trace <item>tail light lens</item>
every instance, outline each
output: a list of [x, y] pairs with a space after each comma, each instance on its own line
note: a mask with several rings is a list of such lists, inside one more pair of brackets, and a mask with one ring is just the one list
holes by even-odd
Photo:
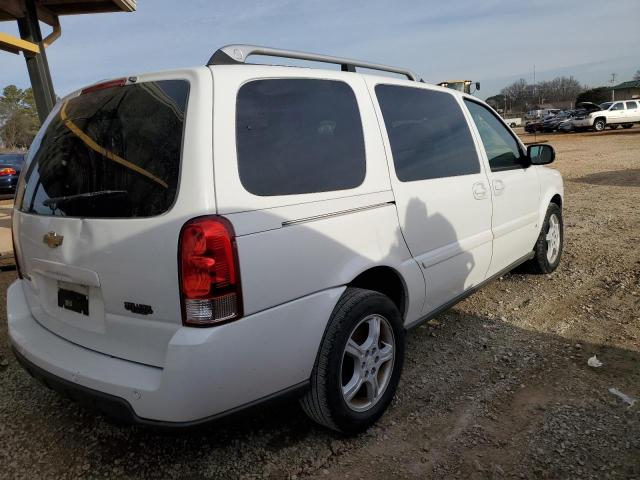
[[13, 168], [3, 168], [1, 169], [0, 170], [0, 176], [15, 175], [17, 174], [17, 171]]
[[128, 79], [124, 78], [115, 79], [107, 81], [92, 85], [81, 90], [81, 94], [85, 94], [104, 89], [116, 87], [120, 87], [126, 85]]
[[179, 243], [179, 269], [183, 324], [190, 326], [208, 326], [240, 318], [242, 314], [241, 294], [237, 250], [233, 228], [228, 220], [217, 216], [208, 216], [189, 220], [181, 229]]

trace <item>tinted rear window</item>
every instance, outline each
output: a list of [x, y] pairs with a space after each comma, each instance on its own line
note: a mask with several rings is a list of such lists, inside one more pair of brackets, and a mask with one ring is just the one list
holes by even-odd
[[391, 85], [377, 85], [375, 89], [383, 116], [391, 147], [397, 178], [404, 182], [480, 173], [480, 167], [476, 149], [466, 120], [458, 103], [451, 94], [424, 89]]
[[265, 196], [299, 194], [349, 189], [359, 186], [364, 181], [366, 166], [362, 125], [355, 95], [347, 84], [337, 81], [309, 79], [270, 79], [253, 81], [242, 86], [238, 92], [236, 123], [238, 167], [241, 182], [246, 190], [256, 195]]
[[24, 181], [21, 211], [45, 215], [103, 218], [110, 217], [146, 217], [162, 214], [174, 203], [178, 183], [184, 121], [189, 89], [189, 82], [181, 80], [167, 80], [100, 89], [80, 95], [62, 103], [56, 115], [34, 141]]

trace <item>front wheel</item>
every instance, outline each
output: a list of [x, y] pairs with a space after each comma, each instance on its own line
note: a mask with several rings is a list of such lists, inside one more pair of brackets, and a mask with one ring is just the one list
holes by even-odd
[[594, 123], [593, 125], [594, 129], [595, 130], [599, 132], [604, 130], [606, 126], [606, 121], [603, 119], [597, 119]]
[[346, 434], [354, 434], [365, 430], [380, 418], [392, 400], [401, 374], [404, 356], [404, 330], [400, 314], [394, 303], [387, 296], [374, 291], [348, 287], [337, 304], [329, 321], [312, 374], [309, 390], [300, 401], [303, 409], [311, 419], [322, 425]]
[[553, 272], [559, 265], [562, 252], [564, 235], [563, 228], [562, 212], [560, 207], [554, 203], [550, 203], [537, 241], [534, 247], [534, 257], [530, 262], [530, 266], [533, 273], [547, 274]]

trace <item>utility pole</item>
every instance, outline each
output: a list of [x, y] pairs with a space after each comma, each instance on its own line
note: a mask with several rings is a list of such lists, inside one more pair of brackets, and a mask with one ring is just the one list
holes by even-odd
[[613, 88], [617, 74], [616, 73], [612, 73], [610, 82], [612, 87], [611, 90], [612, 95], [611, 100], [611, 101], [615, 101], [615, 92]]
[[536, 88], [537, 90], [536, 81], [536, 68], [534, 63], [533, 68], [533, 98], [535, 102], [536, 100]]

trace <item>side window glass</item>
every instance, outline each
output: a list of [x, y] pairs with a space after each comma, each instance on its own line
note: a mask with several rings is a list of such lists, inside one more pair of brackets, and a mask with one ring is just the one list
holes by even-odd
[[465, 103], [470, 112], [474, 122], [479, 132], [487, 155], [491, 170], [496, 171], [506, 170], [523, 167], [521, 151], [517, 141], [509, 131], [497, 118], [493, 112], [484, 106], [475, 102], [465, 99]]
[[611, 108], [611, 110], [623, 110], [624, 108], [624, 104], [622, 102], [614, 104]]
[[636, 102], [626, 102], [626, 108], [629, 109], [636, 109], [637, 107], [637, 106]]
[[451, 94], [418, 88], [381, 84], [376, 86], [375, 90], [389, 138], [396, 173], [399, 180], [405, 182], [480, 173], [480, 164], [468, 124], [458, 103]]
[[362, 124], [355, 94], [349, 85], [339, 81], [310, 79], [267, 79], [251, 81], [242, 86], [238, 92], [236, 110], [236, 134], [238, 165], [240, 180], [246, 190], [256, 195], [265, 196], [302, 194], [351, 189], [363, 184], [366, 172], [365, 150]]

